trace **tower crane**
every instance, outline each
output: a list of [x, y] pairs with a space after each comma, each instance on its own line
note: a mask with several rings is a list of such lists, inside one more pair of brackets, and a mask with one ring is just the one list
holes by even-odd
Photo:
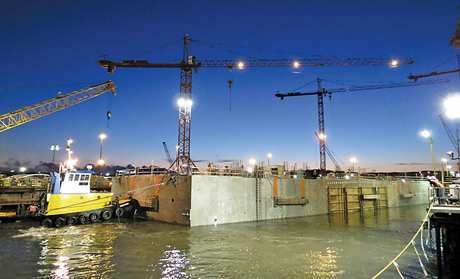
[[[336, 170], [336, 172], [343, 172], [343, 171], [340, 166], [335, 159], [335, 158], [330, 151], [327, 146], [325, 146], [325, 150], [327, 154], [335, 166]], [[321, 138], [315, 131], [315, 135], [319, 138], [317, 139], [321, 140]]]
[[408, 76], [408, 79], [412, 79], [416, 82], [417, 82], [419, 78], [441, 75], [458, 72], [460, 73], [460, 55], [459, 53], [457, 56], [458, 67], [459, 66], [457, 69], [454, 69], [445, 71], [437, 72], [438, 71], [431, 72], [427, 74], [417, 75], [412, 75], [412, 74]]
[[317, 95], [318, 111], [318, 118], [319, 132], [317, 136], [319, 140], [320, 152], [320, 170], [324, 172], [326, 171], [326, 151], [325, 140], [326, 136], [325, 132], [324, 115], [324, 110], [323, 97], [327, 94], [338, 93], [356, 91], [372, 90], [390, 88], [394, 88], [412, 86], [424, 85], [442, 83], [449, 82], [449, 80], [434, 80], [415, 83], [413, 82], [403, 82], [384, 84], [365, 86], [358, 86], [352, 87], [338, 88], [327, 90], [321, 87], [321, 82], [323, 79], [317, 78], [318, 87], [318, 91], [314, 92], [304, 93], [299, 92], [295, 92], [283, 94], [279, 93], [274, 95], [282, 100], [286, 97]]
[[115, 95], [115, 89], [116, 87], [112, 81], [108, 81], [106, 82], [92, 86], [63, 95], [54, 98], [40, 103], [17, 110], [0, 116], [0, 133], [10, 129], [55, 112], [95, 97], [109, 91]]
[[171, 169], [175, 163], [178, 170], [180, 166], [187, 166], [192, 165], [196, 167], [190, 157], [190, 141], [191, 121], [192, 71], [197, 72], [199, 68], [207, 67], [210, 68], [229, 68], [227, 69], [250, 67], [283, 67], [320, 66], [349, 66], [372, 65], [389, 65], [393, 67], [400, 65], [413, 63], [412, 58], [399, 58], [395, 59], [387, 58], [326, 58], [300, 59], [249, 59], [237, 60], [233, 59], [221, 60], [196, 60], [196, 57], [189, 55], [188, 46], [195, 41], [187, 36], [183, 36], [183, 52], [182, 61], [169, 63], [152, 63], [145, 60], [124, 60], [121, 62], [110, 61], [105, 58], [98, 61], [99, 65], [107, 69], [108, 73], [113, 73], [116, 68], [176, 68], [181, 69], [180, 84], [179, 116], [178, 151], [178, 155], [176, 159], [170, 167]]

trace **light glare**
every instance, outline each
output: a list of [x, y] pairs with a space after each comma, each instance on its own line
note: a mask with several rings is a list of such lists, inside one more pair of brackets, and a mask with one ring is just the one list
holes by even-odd
[[421, 132], [421, 135], [426, 138], [428, 138], [432, 135], [431, 134], [429, 131], [425, 130]]
[[460, 97], [459, 95], [455, 95], [455, 96], [450, 97], [444, 101], [444, 106], [446, 110], [446, 115], [450, 118], [460, 118]]

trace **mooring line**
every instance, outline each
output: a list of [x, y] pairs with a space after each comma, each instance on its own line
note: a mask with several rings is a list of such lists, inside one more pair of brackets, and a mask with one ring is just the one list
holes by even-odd
[[[429, 207], [428, 211], [421, 225], [418, 230], [413, 237], [399, 254], [382, 269], [375, 275], [371, 278], [373, 279], [377, 278], [379, 276], [387, 269], [393, 264], [397, 269], [399, 274], [399, 270], [395, 261], [405, 252], [412, 243], [414, 240], [416, 238], [423, 228], [424, 225], [427, 221], [433, 205], [433, 203], [431, 203]], [[399, 275], [403, 278], [401, 274]]]

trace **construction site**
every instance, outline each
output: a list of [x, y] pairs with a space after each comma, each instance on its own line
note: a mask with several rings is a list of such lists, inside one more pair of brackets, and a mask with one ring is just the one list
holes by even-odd
[[[96, 145], [98, 153], [89, 164], [77, 160], [76, 145], [89, 154], [89, 144], [80, 142], [74, 144], [72, 136], [82, 137], [78, 129], [66, 138], [67, 147], [51, 144], [52, 162], [39, 160], [42, 168], [9, 170], [5, 166], [0, 176], [0, 224], [7, 226], [33, 220], [48, 228], [99, 223], [116, 215], [119, 223], [124, 212], [121, 200], [133, 207], [131, 216], [148, 222], [176, 225], [182, 229], [211, 228], [216, 226], [328, 215], [331, 221], [341, 215], [345, 220], [348, 215], [384, 212], [401, 207], [426, 206], [427, 214], [416, 236], [425, 228], [434, 235], [436, 248], [436, 270], [438, 278], [456, 274], [460, 243], [458, 235], [460, 204], [460, 141], [458, 119], [454, 130], [445, 119], [449, 115], [438, 114], [439, 122], [452, 146], [446, 154], [448, 159], [439, 163], [433, 150], [433, 135], [425, 130], [421, 136], [429, 139], [432, 162], [419, 162], [423, 156], [415, 156], [412, 162], [404, 160], [413, 150], [400, 151], [399, 141], [392, 145], [401, 158], [400, 169], [393, 171], [373, 171], [371, 167], [362, 167], [348, 149], [346, 133], [336, 132], [334, 142], [340, 148], [332, 148], [328, 141], [327, 100], [333, 97], [369, 91], [376, 95], [384, 91], [428, 86], [440, 95], [438, 86], [444, 86], [451, 81], [435, 77], [460, 72], [460, 55], [456, 54], [457, 67], [404, 76], [407, 81], [380, 82], [370, 85], [352, 85], [321, 77], [321, 69], [314, 80], [292, 91], [278, 91], [270, 96], [270, 101], [258, 100], [247, 106], [266, 106], [267, 112], [263, 121], [251, 121], [252, 116], [244, 111], [230, 121], [219, 122], [220, 115], [200, 115], [200, 120], [210, 121], [208, 126], [202, 126], [198, 137], [202, 150], [207, 148], [207, 154], [223, 152], [223, 157], [216, 155], [211, 159], [202, 159], [201, 154], [192, 153], [195, 141], [192, 132], [192, 107], [197, 99], [192, 98], [192, 86], [204, 92], [202, 84], [192, 85], [192, 78], [205, 69], [209, 79], [225, 78], [230, 113], [232, 109], [232, 95], [245, 69], [286, 68], [293, 74], [309, 68], [315, 69], [332, 68], [340, 70], [329, 75], [346, 76], [345, 69], [362, 67], [396, 70], [418, 62], [409, 57], [371, 58], [345, 58], [319, 55], [312, 58], [262, 58], [240, 58], [240, 53], [226, 50], [224, 44], [211, 44], [210, 48], [224, 50], [232, 54], [230, 59], [201, 59], [191, 51], [190, 45], [207, 43], [185, 35], [180, 40], [182, 56], [178, 63], [132, 59], [111, 60], [108, 54], [97, 59], [97, 70], [114, 79], [88, 86], [68, 93], [58, 93], [57, 97], [0, 115], [0, 135], [16, 130], [28, 128], [52, 115], [64, 113], [78, 106], [89, 106], [83, 111], [72, 110], [73, 115], [64, 123], [69, 126], [85, 123], [85, 134], [94, 134], [101, 121], [92, 115], [91, 104], [94, 97], [117, 95], [117, 79], [124, 83], [122, 93], [135, 95], [142, 81], [132, 78], [141, 71], [171, 69], [180, 70], [177, 104], [178, 114], [178, 127], [163, 126], [164, 107], [174, 107], [166, 104], [164, 95], [141, 99], [150, 110], [149, 118], [132, 117], [127, 110], [123, 111], [123, 123], [136, 123], [109, 127], [113, 112], [111, 100], [107, 108], [104, 129], [118, 135], [118, 146], [103, 154], [103, 143], [111, 138], [101, 133]], [[342, 123], [341, 129], [350, 129], [351, 141], [370, 145], [368, 151], [387, 139], [377, 132], [378, 122], [366, 133], [368, 115], [355, 109], [360, 121]], [[77, 201], [92, 197], [100, 203], [99, 207], [50, 215], [49, 204], [53, 195], [64, 200], [73, 195]], [[306, 150], [315, 154], [314, 162], [308, 157], [301, 166], [279, 157], [275, 162], [271, 149], [257, 159], [253, 155], [262, 153], [263, 142], [269, 138], [258, 129], [264, 129], [278, 148], [285, 146], [290, 157], [305, 156]], [[314, 109], [304, 109], [316, 117], [299, 120], [298, 103], [315, 95]], [[152, 151], [137, 145], [140, 138], [155, 148], [155, 162], [141, 167], [125, 160], [150, 160]], [[267, 103], [273, 100], [291, 114], [278, 123], [270, 112], [278, 108]], [[246, 129], [241, 134], [230, 132], [217, 139], [204, 140], [214, 129]], [[253, 144], [251, 159], [235, 159], [242, 154], [238, 149], [247, 141]], [[396, 97], [392, 104], [379, 101], [365, 105], [369, 111], [378, 106], [399, 107]], [[255, 85], [259, 81], [272, 85], [277, 79], [261, 74], [260, 80], [253, 78], [247, 82]], [[159, 143], [156, 137], [151, 142], [147, 130], [153, 130], [165, 138]], [[457, 50], [460, 33], [458, 26], [450, 44]], [[283, 123], [298, 122], [294, 131], [281, 130]], [[152, 80], [170, 85], [169, 77], [159, 74]], [[65, 182], [74, 183], [76, 191], [61, 191]], [[227, 144], [226, 150], [213, 150], [213, 146], [223, 146], [232, 140], [238, 144]], [[51, 122], [57, 133], [69, 132]], [[211, 74], [214, 69], [226, 70], [225, 74]], [[171, 146], [170, 135], [177, 139], [177, 145]], [[203, 100], [196, 110], [206, 111]], [[327, 81], [341, 86], [325, 87]], [[349, 157], [346, 164], [341, 159], [344, 153]], [[392, 125], [405, 126], [403, 119]], [[57, 205], [58, 211], [66, 207], [66, 203]], [[100, 202], [103, 194], [110, 202]], [[41, 135], [32, 129], [32, 133], [38, 139]], [[141, 110], [129, 103], [130, 110]], [[341, 115], [336, 115], [333, 121], [339, 122]], [[242, 124], [243, 115], [250, 120]], [[400, 274], [395, 258], [392, 262]], [[315, 90], [305, 89], [311, 85], [316, 86]], [[67, 154], [55, 156], [65, 149]], [[420, 265], [425, 270], [416, 249]], [[135, 73], [124, 77], [130, 70]], [[358, 138], [365, 133], [368, 138]], [[314, 147], [309, 141], [314, 137]], [[296, 147], [291, 142], [301, 142]], [[214, 144], [221, 139], [222, 145]], [[388, 152], [382, 149], [377, 154]]]

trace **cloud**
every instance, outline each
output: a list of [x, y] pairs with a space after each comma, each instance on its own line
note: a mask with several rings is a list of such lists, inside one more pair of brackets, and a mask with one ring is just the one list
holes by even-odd
[[395, 163], [392, 165], [399, 165], [403, 166], [407, 165], [409, 166], [424, 165], [431, 165], [428, 163], [421, 163], [413, 162], [411, 163]]

